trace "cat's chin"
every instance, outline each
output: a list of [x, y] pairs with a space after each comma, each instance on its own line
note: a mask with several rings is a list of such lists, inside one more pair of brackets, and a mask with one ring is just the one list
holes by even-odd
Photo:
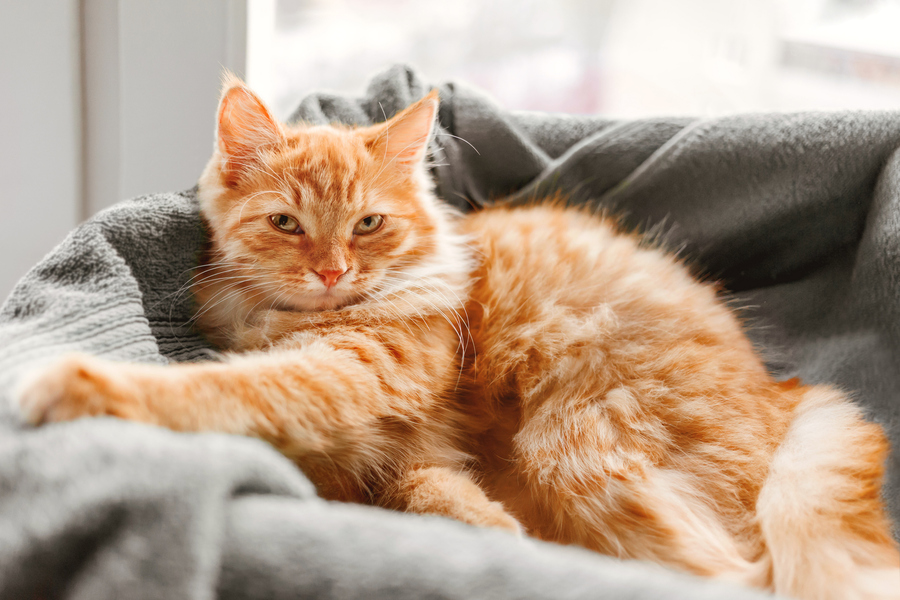
[[313, 312], [338, 309], [353, 303], [355, 297], [351, 295], [340, 293], [326, 292], [315, 295], [295, 295], [279, 301], [277, 308], [281, 310], [289, 310], [303, 312]]

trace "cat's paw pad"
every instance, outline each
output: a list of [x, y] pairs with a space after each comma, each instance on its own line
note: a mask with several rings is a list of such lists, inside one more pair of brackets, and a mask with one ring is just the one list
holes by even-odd
[[106, 414], [104, 388], [108, 387], [108, 382], [102, 371], [99, 360], [86, 355], [71, 354], [45, 367], [25, 375], [17, 387], [14, 398], [24, 419], [30, 423], [36, 425], [51, 422], [72, 420], [84, 416]]

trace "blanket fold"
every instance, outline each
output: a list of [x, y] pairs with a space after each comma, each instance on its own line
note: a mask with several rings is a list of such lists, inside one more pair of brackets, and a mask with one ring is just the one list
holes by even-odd
[[[562, 548], [444, 520], [321, 501], [297, 468], [259, 441], [214, 434], [181, 434], [113, 419], [91, 419], [33, 429], [22, 426], [9, 398], [23, 374], [62, 353], [77, 350], [117, 360], [159, 363], [215, 359], [215, 351], [191, 329], [190, 281], [204, 237], [194, 190], [143, 197], [120, 203], [76, 229], [16, 286], [0, 313], [0, 598], [436, 598], [755, 598], [763, 595], [570, 548]], [[509, 111], [463, 83], [442, 84], [439, 121], [431, 149], [434, 179], [440, 197], [464, 211], [497, 202], [530, 203], [554, 195], [621, 215], [626, 226], [651, 231], [695, 266], [698, 273], [721, 281], [775, 374], [837, 385], [853, 393], [872, 418], [886, 426], [893, 444], [885, 493], [895, 522], [900, 520], [900, 359], [900, 113], [837, 113], [739, 116], [713, 119], [663, 118], [630, 121]], [[431, 89], [412, 70], [398, 65], [375, 77], [361, 99], [316, 93], [302, 100], [292, 118], [317, 123], [369, 124], [385, 120]]]

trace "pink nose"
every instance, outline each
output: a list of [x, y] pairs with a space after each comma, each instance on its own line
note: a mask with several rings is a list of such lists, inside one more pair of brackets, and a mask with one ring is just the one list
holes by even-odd
[[346, 271], [347, 270], [331, 270], [313, 271], [318, 275], [325, 285], [327, 290], [335, 285], [337, 281]]

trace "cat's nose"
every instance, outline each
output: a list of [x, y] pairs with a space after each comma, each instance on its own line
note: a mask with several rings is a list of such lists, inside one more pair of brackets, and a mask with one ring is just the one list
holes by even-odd
[[340, 277], [347, 272], [347, 269], [342, 270], [338, 270], [324, 269], [326, 270], [319, 271], [313, 270], [318, 275], [325, 285], [327, 290], [335, 285]]

